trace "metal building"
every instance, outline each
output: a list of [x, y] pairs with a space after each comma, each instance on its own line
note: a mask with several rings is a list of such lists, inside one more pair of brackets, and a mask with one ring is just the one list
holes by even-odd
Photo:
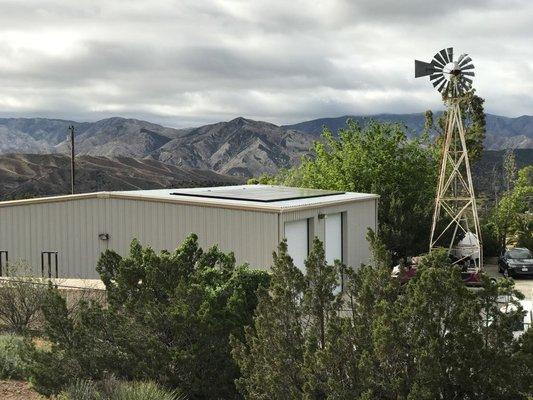
[[196, 233], [202, 246], [206, 248], [216, 244], [224, 251], [233, 251], [238, 263], [248, 262], [252, 267], [267, 268], [272, 264], [272, 252], [283, 238], [287, 238], [289, 251], [298, 267], [302, 268], [312, 240], [316, 235], [324, 242], [328, 261], [339, 259], [348, 265], [357, 267], [369, 259], [369, 247], [366, 238], [368, 228], [377, 229], [377, 194], [350, 193], [260, 185], [244, 185], [227, 187], [104, 192], [0, 202], [0, 258], [3, 275], [7, 262], [23, 261], [30, 265], [35, 275], [68, 278], [98, 278], [95, 267], [100, 254], [108, 248], [125, 255], [133, 238], [137, 238], [143, 245], [149, 245], [157, 251], [164, 249], [172, 251], [189, 233]]

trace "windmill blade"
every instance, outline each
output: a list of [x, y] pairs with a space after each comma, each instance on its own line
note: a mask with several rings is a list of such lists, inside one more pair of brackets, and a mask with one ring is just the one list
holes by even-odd
[[439, 66], [444, 67], [447, 63], [439, 53], [436, 53], [434, 56], [433, 61], [439, 63]]
[[435, 70], [436, 71], [443, 71], [443, 66], [441, 66], [435, 61], [437, 60], [433, 60], [432, 59], [431, 64]]
[[453, 60], [453, 48], [451, 47], [449, 48], [446, 49], [446, 50], [449, 62], [452, 62]]
[[460, 63], [461, 65], [462, 60], [466, 57], [469, 56], [465, 53], [464, 53], [460, 55], [457, 62], [459, 66]]
[[432, 81], [438, 78], [443, 77], [444, 77], [443, 73], [442, 72], [438, 72], [438, 73], [433, 74], [429, 76], [430, 81]]
[[467, 65], [463, 67], [460, 68], [461, 71], [467, 70], [474, 69], [474, 65], [472, 64], [468, 64], [470, 65]]
[[471, 77], [475, 76], [475, 73], [471, 71], [464, 71], [466, 72], [461, 71], [461, 74], [464, 75], [473, 76]]
[[448, 54], [446, 50], [447, 49], [444, 49], [439, 52], [439, 53], [446, 62], [447, 63], [451, 62], [453, 60], [449, 59], [448, 58]]
[[464, 58], [458, 63], [459, 67], [463, 67], [462, 66], [467, 64], [471, 62], [473, 60], [465, 54], [466, 57]]
[[446, 87], [450, 84], [449, 83], [445, 78], [442, 83], [437, 87], [437, 90], [442, 93], [445, 87]]
[[459, 80], [462, 82], [467, 82], [469, 86], [471, 86], [473, 82], [472, 79], [465, 77], [463, 77]]
[[445, 80], [444, 76], [440, 76], [442, 77], [435, 79], [437, 80], [432, 81], [433, 86], [436, 88], [437, 88], [437, 87], [441, 82], [445, 81]]
[[422, 62], [424, 61], [415, 60], [415, 78], [426, 76], [431, 74], [435, 72], [435, 70], [434, 66], [430, 63]]

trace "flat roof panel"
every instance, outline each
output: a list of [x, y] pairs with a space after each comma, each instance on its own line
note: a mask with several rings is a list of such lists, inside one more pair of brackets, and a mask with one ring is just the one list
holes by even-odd
[[242, 186], [198, 189], [192, 190], [182, 190], [171, 193], [172, 195], [219, 199], [249, 201], [267, 203], [290, 200], [304, 199], [344, 194], [345, 192], [325, 190], [300, 188], [273, 186], [252, 185], [250, 186]]

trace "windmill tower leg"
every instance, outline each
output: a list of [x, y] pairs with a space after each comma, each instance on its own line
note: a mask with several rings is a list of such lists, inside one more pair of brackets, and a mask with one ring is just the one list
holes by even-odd
[[[481, 270], [483, 266], [482, 244], [480, 227], [467, 147], [465, 137], [465, 130], [458, 99], [451, 99], [448, 104], [448, 108], [445, 138], [442, 151], [442, 159], [435, 204], [430, 241], [430, 251], [439, 248], [446, 248], [456, 259], [455, 263], [473, 263], [475, 270]], [[456, 245], [459, 237], [464, 238], [460, 246]]]

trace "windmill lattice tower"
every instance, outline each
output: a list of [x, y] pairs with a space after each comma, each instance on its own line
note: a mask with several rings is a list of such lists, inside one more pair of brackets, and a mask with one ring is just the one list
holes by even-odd
[[440, 172], [438, 183], [430, 240], [430, 251], [439, 248], [447, 248], [449, 253], [453, 256], [454, 263], [467, 265], [470, 269], [481, 270], [483, 266], [482, 245], [480, 227], [468, 153], [466, 144], [464, 123], [460, 105], [465, 96], [472, 88], [473, 66], [471, 58], [464, 54], [459, 57], [457, 61], [453, 61], [453, 47], [442, 50], [435, 55], [430, 63], [415, 60], [415, 77], [429, 76], [430, 80], [435, 88], [442, 94], [447, 110], [445, 131]]

